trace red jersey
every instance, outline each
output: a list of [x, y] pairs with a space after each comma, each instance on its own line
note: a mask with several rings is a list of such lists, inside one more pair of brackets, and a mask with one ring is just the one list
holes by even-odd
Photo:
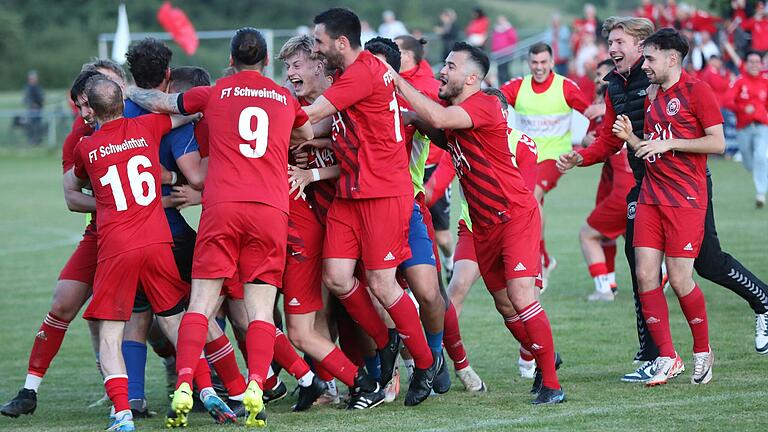
[[[574, 81], [564, 77], [563, 91], [566, 102], [571, 108], [583, 113], [586, 108], [590, 105], [591, 96], [586, 96]], [[516, 99], [523, 81], [523, 76], [509, 81], [503, 85], [500, 89], [507, 99], [509, 104], [514, 108], [516, 103]], [[554, 80], [554, 73], [550, 73], [546, 80], [541, 83], [531, 80], [531, 82], [534, 93], [541, 94], [548, 90]]]
[[[325, 225], [327, 212], [334, 198], [337, 179], [328, 179], [311, 183], [304, 191], [311, 207], [321, 224]], [[309, 156], [307, 169], [330, 167], [338, 163], [335, 157], [333, 150], [325, 148], [321, 149], [308, 147]], [[297, 99], [301, 106], [305, 106], [312, 105], [305, 99], [301, 97]], [[291, 199], [296, 197], [292, 195]]]
[[[704, 129], [724, 122], [713, 92], [707, 84], [692, 77], [683, 71], [679, 80], [666, 91], [660, 88], [654, 101], [646, 100], [646, 110], [644, 131], [646, 140], [693, 139], [705, 136]], [[638, 202], [644, 204], [706, 209], [707, 203], [706, 172], [707, 154], [672, 151], [661, 154], [657, 154], [646, 160], [646, 174], [643, 180]]]
[[96, 201], [98, 233], [98, 262], [124, 252], [159, 243], [171, 243], [172, 239], [169, 227], [161, 202], [161, 165], [159, 159], [159, 148], [162, 137], [172, 129], [169, 115], [149, 114], [130, 119], [122, 118], [105, 123], [89, 137], [83, 138], [74, 150], [74, 174], [81, 179], [90, 179]]
[[723, 108], [727, 106], [727, 99], [730, 83], [729, 73], [722, 74], [721, 72], [710, 65], [708, 65], [699, 73], [699, 79], [707, 83], [712, 89], [717, 97], [720, 108]]
[[332, 134], [334, 152], [339, 162], [341, 174], [337, 183], [336, 196], [351, 199], [373, 198], [408, 195], [413, 193], [404, 140], [405, 136], [392, 76], [385, 64], [368, 51], [362, 51], [354, 62], [339, 75], [332, 86], [322, 94], [339, 112], [334, 118]]
[[749, 31], [752, 37], [752, 49], [758, 51], [764, 51], [768, 50], [768, 19], [762, 18], [759, 19], [751, 18], [745, 22], [743, 26], [744, 30]]
[[187, 113], [203, 112], [208, 121], [209, 157], [208, 171], [204, 184], [203, 205], [208, 206], [223, 202], [258, 202], [269, 205], [287, 213], [289, 208], [286, 172], [291, 131], [307, 122], [309, 118], [289, 91], [255, 71], [247, 70], [218, 80], [213, 87], [194, 87], [180, 96], [179, 105], [181, 111]]
[[205, 116], [195, 124], [194, 132], [195, 138], [198, 144], [198, 148], [201, 158], [209, 157], [209, 135], [208, 120]]
[[[768, 79], [762, 76], [752, 76], [745, 72], [741, 77], [736, 80], [728, 91], [726, 107], [730, 108], [736, 115], [737, 121], [736, 128], [743, 128], [754, 122], [768, 124], [768, 110], [766, 106], [768, 102]], [[752, 107], [751, 112], [747, 112], [748, 106]]]
[[515, 154], [508, 141], [508, 128], [499, 99], [478, 91], [458, 105], [467, 112], [473, 123], [472, 128], [446, 131], [449, 147], [453, 157], [454, 165], [467, 201], [472, 222], [480, 227], [503, 223], [514, 219], [519, 211], [529, 211], [537, 206], [533, 193], [526, 188], [520, 172], [515, 163]]
[[[444, 105], [444, 102], [439, 98], [438, 93], [441, 82], [435, 78], [430, 66], [423, 60], [419, 65], [407, 71], [400, 73], [401, 77], [410, 84], [417, 90], [434, 101]], [[405, 138], [406, 144], [409, 150], [412, 143], [413, 136], [415, 135], [416, 129], [414, 125], [409, 125], [405, 127]], [[411, 110], [411, 108], [405, 99], [398, 95], [398, 99], [401, 109]], [[439, 161], [440, 155], [433, 155], [432, 151], [436, 146], [430, 145], [429, 150], [428, 161], [430, 159]]]
[[64, 140], [62, 150], [62, 162], [63, 172], [65, 173], [73, 167], [74, 163], [74, 151], [78, 142], [84, 137], [92, 134], [94, 130], [91, 126], [87, 124], [81, 116], [77, 115], [73, 122], [71, 131]]

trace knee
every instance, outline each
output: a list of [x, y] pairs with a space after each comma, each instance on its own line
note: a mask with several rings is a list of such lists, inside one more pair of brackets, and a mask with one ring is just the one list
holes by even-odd
[[290, 340], [291, 344], [300, 350], [304, 352], [309, 335], [307, 330], [301, 327], [288, 325], [287, 332], [288, 339]]
[[646, 266], [637, 266], [635, 270], [635, 275], [638, 282], [642, 290], [648, 290], [653, 288], [659, 285], [660, 277], [659, 269], [653, 269]]
[[54, 315], [64, 321], [70, 322], [76, 317], [78, 312], [80, 308], [80, 304], [76, 305], [71, 302], [63, 301], [56, 296], [51, 306], [50, 313]]

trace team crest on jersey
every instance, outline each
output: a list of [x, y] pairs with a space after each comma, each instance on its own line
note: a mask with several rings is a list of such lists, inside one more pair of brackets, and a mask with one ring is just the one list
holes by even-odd
[[677, 98], [673, 98], [668, 102], [666, 110], [667, 115], [672, 116], [676, 115], [679, 112], [680, 108], [680, 100]]
[[627, 219], [632, 220], [636, 219], [635, 218], [637, 201], [634, 201], [628, 204], [627, 213]]

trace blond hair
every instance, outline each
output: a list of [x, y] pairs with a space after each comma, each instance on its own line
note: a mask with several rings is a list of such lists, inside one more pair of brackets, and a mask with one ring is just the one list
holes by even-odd
[[313, 53], [314, 40], [306, 35], [298, 35], [290, 38], [282, 47], [277, 58], [284, 61], [299, 52], [304, 52], [310, 60], [319, 60], [320, 58], [317, 53]]
[[654, 25], [648, 18], [630, 17], [623, 17], [613, 16], [606, 19], [603, 24], [602, 31], [602, 35], [607, 38], [609, 36], [610, 32], [616, 29], [621, 29], [626, 33], [634, 38], [638, 42], [650, 36], [654, 31]]

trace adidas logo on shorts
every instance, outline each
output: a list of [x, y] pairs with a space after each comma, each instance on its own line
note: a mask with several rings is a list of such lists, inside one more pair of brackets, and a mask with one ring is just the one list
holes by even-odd
[[385, 256], [384, 261], [391, 261], [395, 260], [395, 256], [393, 255], [391, 251]]
[[524, 271], [528, 269], [520, 262], [518, 262], [518, 263], [514, 269], [514, 271]]
[[689, 243], [682, 249], [685, 251], [693, 251], [693, 248], [691, 243]]
[[291, 299], [288, 304], [290, 306], [300, 306], [301, 304], [295, 297]]

